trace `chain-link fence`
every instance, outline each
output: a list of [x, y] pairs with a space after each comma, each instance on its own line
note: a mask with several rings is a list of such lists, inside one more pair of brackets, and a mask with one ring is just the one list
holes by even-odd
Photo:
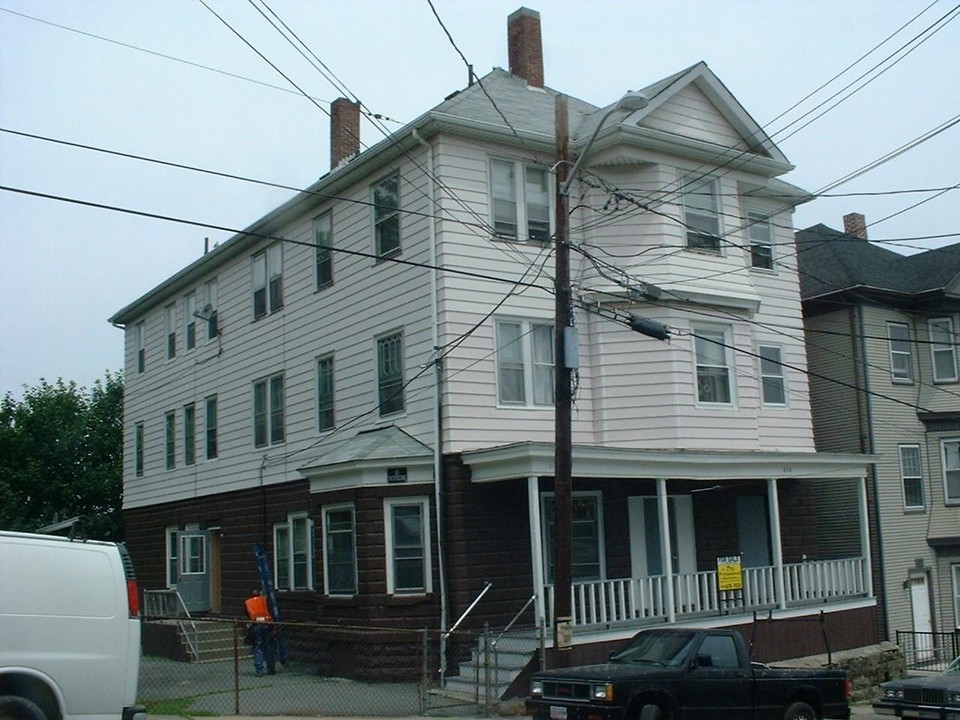
[[[247, 623], [233, 620], [169, 618], [152, 618], [143, 625], [144, 648], [140, 671], [139, 699], [153, 715], [225, 715], [404, 716], [448, 713], [454, 706], [492, 712], [517, 704], [526, 693], [526, 674], [540, 656], [542, 634], [533, 629], [442, 634], [434, 630], [400, 630], [381, 628], [357, 628], [305, 623], [279, 623], [263, 636], [264, 661], [255, 668], [252, 646], [245, 643]], [[274, 653], [273, 674], [269, 663], [270, 650]]]

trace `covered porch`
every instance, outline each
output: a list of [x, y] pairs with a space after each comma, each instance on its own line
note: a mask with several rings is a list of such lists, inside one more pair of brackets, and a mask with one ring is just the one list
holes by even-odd
[[[807, 453], [659, 451], [575, 445], [573, 454], [574, 530], [572, 601], [572, 624], [583, 629], [626, 629], [652, 623], [696, 622], [711, 618], [766, 612], [820, 610], [825, 605], [872, 599], [866, 479], [869, 456]], [[522, 443], [463, 454], [475, 484], [526, 478], [529, 519], [531, 570], [537, 617], [551, 627], [554, 619], [552, 500], [553, 445]], [[737, 579], [731, 584], [731, 567]]]

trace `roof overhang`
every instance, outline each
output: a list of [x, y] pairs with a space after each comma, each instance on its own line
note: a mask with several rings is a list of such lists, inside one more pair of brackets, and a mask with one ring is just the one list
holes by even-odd
[[[657, 478], [713, 481], [754, 479], [759, 480], [793, 478], [820, 480], [857, 479], [866, 477], [869, 465], [876, 463], [876, 456], [849, 454], [782, 452], [652, 450], [574, 444], [572, 451], [572, 475], [577, 478], [618, 479], [646, 479]], [[554, 476], [555, 449], [553, 443], [521, 442], [461, 453], [464, 464], [470, 467], [472, 481], [478, 483], [496, 482], [524, 477]]]

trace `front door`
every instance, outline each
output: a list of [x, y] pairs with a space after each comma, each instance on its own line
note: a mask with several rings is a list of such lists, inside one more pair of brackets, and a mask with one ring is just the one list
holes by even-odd
[[911, 575], [909, 580], [914, 632], [918, 633], [915, 637], [915, 646], [917, 654], [916, 661], [921, 662], [931, 660], [934, 654], [932, 633], [933, 629], [929, 591], [926, 574]]
[[179, 568], [177, 589], [186, 608], [191, 612], [202, 612], [211, 610], [210, 555], [210, 538], [209, 531], [199, 530], [184, 530], [179, 533]]
[[[651, 496], [629, 498], [631, 557], [633, 577], [641, 578], [664, 575], [667, 571], [662, 559], [663, 531], [660, 522], [657, 497]], [[668, 496], [668, 521], [670, 532], [671, 562], [673, 574], [696, 572], [695, 540], [692, 501], [690, 495]]]
[[737, 496], [736, 501], [736, 511], [741, 560], [744, 568], [761, 567], [766, 567], [772, 564], [769, 525], [765, 498], [761, 496]]

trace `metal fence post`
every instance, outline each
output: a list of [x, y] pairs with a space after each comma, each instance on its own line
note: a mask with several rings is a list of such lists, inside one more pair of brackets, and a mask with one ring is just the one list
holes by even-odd
[[484, 717], [490, 717], [491, 695], [490, 638], [489, 623], [485, 621], [484, 625], [483, 638], [484, 658], [483, 662], [484, 684]]
[[419, 703], [421, 715], [425, 715], [428, 708], [428, 696], [429, 690], [428, 686], [430, 673], [429, 668], [429, 632], [427, 628], [423, 628], [421, 632], [422, 642], [421, 640], [422, 664]]
[[234, 627], [233, 637], [234, 661], [234, 689], [235, 715], [240, 715], [240, 696], [239, 657], [239, 632], [240, 624], [238, 621]]

